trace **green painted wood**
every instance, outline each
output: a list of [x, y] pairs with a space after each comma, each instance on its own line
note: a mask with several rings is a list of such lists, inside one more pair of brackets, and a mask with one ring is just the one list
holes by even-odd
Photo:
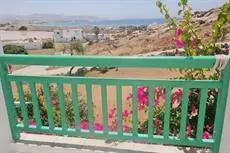
[[57, 85], [58, 95], [58, 99], [60, 107], [61, 120], [62, 128], [64, 131], [67, 129], [67, 123], [66, 110], [65, 101], [64, 96], [65, 98], [63, 90], [63, 84], [59, 83]]
[[38, 99], [36, 90], [36, 86], [35, 82], [29, 82], [30, 92], [31, 90], [32, 99], [33, 103], [32, 101], [33, 106], [34, 116], [36, 121], [36, 125], [38, 129], [39, 128], [42, 126], [40, 112]]
[[170, 84], [171, 86], [178, 87], [183, 87], [194, 88], [206, 86], [204, 87], [209, 88], [219, 88], [221, 84], [222, 83], [218, 80], [177, 80], [157, 79], [149, 79], [123, 78], [107, 78], [87, 77], [72, 77], [64, 76], [66, 77], [60, 76], [28, 76], [14, 75], [10, 75], [7, 77], [8, 81], [14, 81], [16, 80], [21, 81], [25, 80], [29, 81], [33, 81], [35, 80], [39, 82], [40, 81], [44, 81], [49, 82], [51, 79], [53, 83], [58, 82], [73, 83], [86, 84], [84, 83], [103, 85], [101, 84], [110, 85], [116, 85], [117, 83], [118, 82], [124, 86], [129, 86], [130, 84], [134, 84], [140, 86], [147, 86], [151, 84], [155, 86], [166, 86]]
[[133, 111], [132, 116], [132, 134], [133, 132], [134, 136], [137, 136], [138, 132], [138, 98], [137, 100], [138, 96], [137, 98], [138, 90], [137, 92], [138, 86], [134, 85], [132, 87], [133, 94], [132, 107], [132, 113]]
[[206, 108], [208, 93], [208, 89], [206, 88], [201, 88], [200, 100], [199, 111], [198, 120], [197, 133], [196, 137], [197, 139], [201, 139], [203, 138], [204, 122], [205, 122]]
[[184, 88], [183, 90], [182, 105], [181, 119], [180, 128], [180, 139], [185, 139], [186, 137], [186, 127], [187, 125], [188, 111], [189, 95], [189, 91], [191, 91], [187, 88]]
[[166, 98], [167, 96], [166, 101], [165, 107], [164, 122], [164, 129], [163, 134], [165, 139], [168, 139], [170, 131], [169, 132], [170, 128], [170, 116], [171, 100], [171, 94], [172, 90], [171, 87], [167, 86], [166, 89]]
[[154, 99], [155, 95], [155, 87], [151, 86], [147, 87], [149, 88], [149, 99], [148, 114], [148, 137], [152, 139], [153, 137], [153, 113], [154, 107], [155, 97]]
[[83, 137], [87, 138], [89, 137], [93, 137], [99, 139], [109, 139], [121, 141], [123, 140], [138, 141], [151, 142], [149, 143], [166, 144], [183, 146], [188, 146], [207, 147], [212, 147], [214, 143], [214, 141], [213, 139], [207, 140], [201, 140], [199, 141], [195, 139], [189, 138], [185, 140], [181, 141], [181, 140], [175, 137], [169, 136], [169, 138], [165, 140], [163, 136], [156, 135], [152, 136], [155, 138], [153, 139], [148, 139], [148, 135], [140, 134], [137, 135], [139, 136], [133, 136], [132, 133], [123, 133], [123, 134], [122, 138], [117, 132], [110, 132], [107, 134], [105, 134], [101, 131], [95, 131], [95, 133], [90, 133], [89, 130], [81, 130], [80, 134], [76, 132], [75, 129], [69, 129], [66, 131], [64, 131], [60, 128], [56, 128], [50, 132], [49, 127], [42, 127], [42, 128], [38, 130], [34, 128], [31, 128], [26, 130], [22, 127], [21, 126], [17, 126], [17, 129], [22, 132], [26, 132], [43, 133], [53, 134], [62, 135], [64, 134], [65, 135]]
[[92, 66], [101, 67], [130, 67], [141, 68], [145, 67], [152, 68], [150, 67], [161, 68], [212, 68], [215, 62], [215, 56], [198, 56], [194, 57], [180, 56], [160, 56], [154, 57], [122, 56], [52, 56], [46, 55], [42, 56], [42, 55], [37, 56], [33, 55], [28, 56], [26, 55], [0, 55], [0, 60], [7, 64], [36, 65], [62, 66], [84, 66], [88, 67]]
[[86, 84], [86, 92], [87, 98], [88, 112], [89, 127], [90, 132], [93, 133], [94, 129], [94, 117], [93, 108], [92, 93], [92, 85], [90, 84]]
[[107, 101], [107, 86], [105, 85], [101, 85], [101, 90], [102, 102], [102, 106], [103, 120], [103, 124], [104, 130], [103, 130], [105, 134], [108, 133], [108, 108], [107, 104], [108, 106]]
[[16, 83], [18, 91], [20, 104], [21, 111], [23, 119], [23, 121], [25, 128], [28, 128], [29, 124], [29, 120], [28, 115], [27, 108], [25, 104], [24, 93], [23, 88], [23, 84], [24, 83], [20, 82], [17, 81]]
[[52, 105], [51, 102], [50, 92], [49, 83], [45, 82], [42, 83], [44, 88], [44, 93], [46, 101], [46, 105], [48, 117], [48, 122], [50, 130], [52, 130], [54, 127], [53, 112], [52, 108], [54, 107]]
[[220, 97], [218, 102], [218, 106], [216, 111], [216, 115], [217, 117], [215, 121], [215, 126], [216, 124], [214, 131], [215, 129], [215, 133], [214, 136], [215, 142], [213, 150], [213, 153], [217, 153], [219, 152], [221, 140], [223, 127], [224, 122], [224, 118], [225, 114], [227, 100], [229, 87], [230, 81], [230, 61], [227, 66], [223, 72], [222, 71], [221, 79], [220, 79], [223, 84], [220, 90]]
[[11, 87], [11, 83], [8, 81], [7, 80], [7, 76], [8, 74], [6, 65], [0, 60], [0, 80], [2, 83], [2, 88], [4, 96], [6, 108], [7, 108], [7, 112], [9, 121], [10, 127], [12, 138], [13, 140], [17, 140], [20, 139], [20, 134], [17, 130], [16, 128], [17, 120], [16, 108], [14, 102], [14, 100]]
[[80, 118], [79, 105], [78, 94], [77, 89], [77, 85], [73, 83], [71, 84], [72, 94], [72, 100], [74, 112], [74, 116], [75, 126], [77, 132], [80, 132]]
[[121, 138], [123, 134], [123, 125], [122, 121], [123, 123], [122, 114], [122, 87], [119, 83], [116, 87], [116, 95], [117, 99], [116, 97], [117, 103], [117, 111], [118, 127], [118, 134]]

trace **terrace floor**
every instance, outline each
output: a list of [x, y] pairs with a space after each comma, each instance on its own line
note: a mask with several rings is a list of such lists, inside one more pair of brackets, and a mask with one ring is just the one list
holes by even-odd
[[193, 148], [186, 148], [171, 146], [144, 144], [129, 142], [115, 142], [107, 143], [103, 140], [86, 139], [80, 138], [74, 138], [59, 136], [49, 136], [30, 134], [21, 134], [21, 140], [15, 144], [11, 144], [11, 147], [14, 151], [7, 153], [144, 153], [142, 152], [151, 153], [209, 153], [210, 151], [206, 149], [202, 150]]

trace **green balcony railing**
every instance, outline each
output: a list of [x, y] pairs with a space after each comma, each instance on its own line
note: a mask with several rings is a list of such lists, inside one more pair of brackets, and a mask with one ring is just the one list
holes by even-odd
[[[60, 56], [41, 56], [7, 55], [0, 55], [0, 71], [2, 83], [7, 109], [13, 140], [19, 140], [21, 132], [28, 132], [44, 134], [52, 134], [74, 136], [90, 138], [94, 138], [118, 140], [124, 140], [141, 141], [153, 143], [176, 145], [196, 147], [207, 147], [212, 149], [214, 153], [218, 153], [220, 144], [226, 105], [230, 73], [230, 63], [223, 72], [219, 80], [187, 80], [165, 79], [156, 79], [116, 78], [85, 77], [55, 76], [34, 76], [9, 74], [7, 69], [8, 65], [35, 65], [58, 66], [112, 67], [139, 68], [212, 68], [215, 62], [215, 57], [208, 56], [204, 57], [120, 57], [80, 56], [76, 57]], [[137, 107], [138, 103], [137, 96], [137, 90], [139, 86], [148, 86], [149, 92], [154, 91], [154, 88], [160, 86], [166, 89], [166, 96], [163, 134], [160, 135], [154, 134], [153, 116], [154, 106], [154, 93], [149, 93], [148, 118], [148, 129], [146, 134], [142, 134], [138, 132], [138, 112]], [[196, 137], [194, 138], [188, 138], [186, 135], [186, 129], [188, 113], [188, 102], [189, 90], [192, 88], [200, 89], [200, 99]], [[171, 93], [173, 88], [182, 88], [184, 92], [182, 102], [182, 109], [179, 135], [172, 135], [170, 132], [170, 123]], [[204, 124], [207, 98], [209, 89], [218, 89], [218, 99], [215, 113], [215, 117], [213, 137], [209, 139], [203, 139]], [[132, 128], [131, 132], [124, 132], [122, 128], [122, 94], [123, 86], [131, 86], [133, 91], [132, 118]], [[116, 86], [115, 92], [117, 112], [117, 131], [112, 131], [108, 129], [108, 91], [106, 90], [108, 86]], [[92, 88], [93, 84], [100, 86], [101, 94], [96, 96], [101, 97], [103, 130], [97, 131], [94, 128], [94, 122]], [[88, 114], [89, 130], [80, 129], [79, 100], [76, 87], [80, 84], [85, 86]], [[51, 101], [50, 86], [54, 82], [57, 86], [57, 91], [60, 105], [61, 127], [56, 127], [54, 122]], [[64, 100], [65, 96], [63, 89], [64, 84], [69, 84], [71, 88], [72, 94], [74, 126], [68, 127]], [[46, 109], [48, 120], [46, 126], [42, 123], [36, 88], [36, 84], [42, 84], [44, 91], [44, 96], [46, 100]], [[25, 102], [23, 84], [29, 84], [32, 98], [33, 111], [34, 117], [36, 121], [36, 125], [30, 125], [27, 109], [28, 102]], [[11, 82], [16, 82], [19, 97], [18, 104], [14, 103], [13, 91], [11, 89]], [[23, 124], [17, 122], [17, 118], [16, 107], [20, 107], [23, 120]]]

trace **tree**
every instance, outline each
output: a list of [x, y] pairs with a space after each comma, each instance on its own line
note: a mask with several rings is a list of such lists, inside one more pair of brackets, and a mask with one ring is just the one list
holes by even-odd
[[9, 44], [10, 45], [5, 45], [3, 48], [5, 54], [28, 54], [24, 47], [24, 46], [11, 45]]
[[[71, 56], [76, 55], [84, 55], [85, 49], [81, 41], [72, 41], [70, 45], [70, 52]], [[69, 75], [72, 75], [72, 72], [74, 68], [74, 66], [70, 68]]]
[[47, 42], [43, 42], [42, 47], [44, 49], [54, 48], [54, 44], [53, 41], [45, 41]]
[[29, 29], [25, 26], [22, 26], [17, 30], [22, 31], [27, 31]]
[[97, 39], [100, 32], [100, 29], [96, 26], [95, 26], [92, 31], [93, 31], [93, 32], [97, 37]]

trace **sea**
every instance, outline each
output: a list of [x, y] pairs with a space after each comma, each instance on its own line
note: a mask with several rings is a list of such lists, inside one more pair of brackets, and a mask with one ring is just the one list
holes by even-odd
[[122, 26], [135, 25], [139, 26], [144, 25], [158, 24], [162, 24], [166, 22], [165, 21], [164, 19], [121, 19], [119, 20], [106, 20], [88, 21], [70, 21], [52, 22], [44, 23], [44, 25], [55, 26], [108, 26], [117, 25]]

